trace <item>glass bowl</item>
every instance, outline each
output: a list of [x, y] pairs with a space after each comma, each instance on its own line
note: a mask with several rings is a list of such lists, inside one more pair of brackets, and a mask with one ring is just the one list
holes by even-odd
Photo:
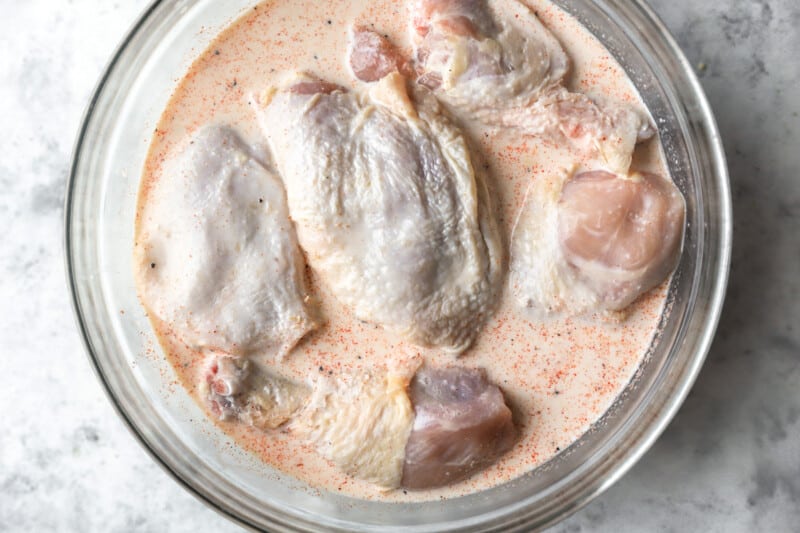
[[136, 298], [132, 270], [133, 225], [140, 176], [152, 132], [177, 80], [220, 30], [257, 2], [250, 0], [157, 0], [146, 10], [112, 58], [88, 107], [74, 152], [66, 204], [66, 258], [75, 311], [90, 358], [117, 411], [153, 458], [195, 495], [242, 525], [274, 531], [318, 530], [335, 531], [502, 531], [527, 531], [549, 525], [581, 507], [620, 478], [653, 443], [677, 411], [699, 372], [715, 331], [726, 288], [732, 238], [730, 196], [724, 154], [714, 119], [693, 71], [663, 24], [641, 0], [555, 0], [556, 4], [578, 18], [621, 61], [656, 120], [672, 175], [687, 199], [688, 228], [682, 261], [670, 287], [671, 311], [662, 317], [662, 326], [636, 376], [608, 412], [582, 438], [550, 462], [502, 486], [468, 496], [425, 503], [381, 503], [357, 500], [314, 489], [275, 471], [247, 453], [236, 450], [177, 384]]

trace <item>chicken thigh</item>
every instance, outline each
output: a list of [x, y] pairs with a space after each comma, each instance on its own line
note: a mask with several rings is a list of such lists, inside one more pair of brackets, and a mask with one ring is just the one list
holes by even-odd
[[514, 445], [518, 433], [500, 388], [488, 382], [484, 371], [461, 368], [434, 370], [424, 368], [415, 371], [410, 364], [386, 371], [367, 371], [333, 380], [319, 379], [305, 410], [296, 417], [291, 427], [315, 445], [321, 454], [350, 475], [388, 489], [402, 487], [416, 489], [439, 487], [462, 480], [489, 466]]
[[502, 245], [483, 177], [478, 174], [463, 136], [444, 116], [433, 97], [410, 98], [403, 77], [395, 71], [371, 86], [369, 93], [361, 96], [308, 76], [301, 76], [281, 91], [269, 93], [260, 102], [258, 113], [261, 127], [270, 144], [286, 186], [291, 215], [298, 228], [299, 239], [311, 265], [339, 300], [350, 307], [358, 318], [381, 325], [419, 345], [435, 347], [458, 353], [468, 347], [493, 309], [501, 279]]
[[484, 371], [461, 368], [435, 369], [420, 368], [418, 359], [395, 363], [388, 369], [367, 369], [334, 377], [318, 376], [306, 385], [281, 377], [272, 370], [247, 358], [212, 352], [208, 357], [199, 390], [211, 413], [222, 421], [237, 421], [264, 431], [287, 427], [348, 475], [388, 489], [403, 487], [418, 489], [442, 486], [459, 481], [489, 466], [512, 447], [518, 434], [500, 388], [488, 381]]
[[625, 105], [591, 98], [583, 94], [569, 92], [562, 84], [571, 64], [560, 44], [528, 7], [516, 0], [412, 0], [412, 36], [415, 43], [418, 66], [423, 72], [419, 82], [435, 90], [438, 96], [457, 112], [491, 125], [518, 128], [524, 133], [567, 143], [574, 149], [601, 162], [609, 170], [622, 173], [628, 172], [635, 144], [655, 134], [648, 117], [644, 113]]
[[309, 307], [309, 294], [304, 277], [304, 263], [288, 213], [284, 190], [279, 179], [257, 160], [235, 132], [227, 127], [208, 126], [195, 135], [173, 168], [167, 168], [161, 179], [155, 182], [140, 220], [135, 248], [135, 270], [140, 296], [147, 309], [193, 347], [226, 352], [232, 354], [266, 353], [281, 357], [317, 324]]
[[538, 317], [553, 314], [577, 315], [597, 311], [619, 311], [662, 282], [676, 267], [679, 259], [684, 229], [685, 205], [683, 197], [672, 181], [656, 175], [635, 173], [628, 178], [601, 171], [594, 171], [539, 180], [532, 185], [512, 237], [511, 268], [511, 288], [520, 305], [529, 309]]

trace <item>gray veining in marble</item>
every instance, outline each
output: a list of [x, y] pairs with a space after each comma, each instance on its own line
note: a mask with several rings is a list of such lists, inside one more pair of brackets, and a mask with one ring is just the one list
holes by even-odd
[[[711, 354], [693, 392], [662, 438], [631, 472], [595, 502], [553, 529], [558, 532], [599, 531], [798, 531], [800, 519], [800, 171], [800, 4], [795, 0], [651, 0], [697, 69], [719, 121], [729, 159], [736, 211], [734, 262], [729, 298]], [[91, 371], [72, 319], [62, 263], [62, 201], [72, 143], [88, 96], [114, 46], [147, 2], [94, 0], [3, 0], [0, 22], [0, 225], [0, 347], [3, 380], [0, 391], [0, 531], [238, 531], [237, 527], [196, 501], [154, 464], [120, 423]]]

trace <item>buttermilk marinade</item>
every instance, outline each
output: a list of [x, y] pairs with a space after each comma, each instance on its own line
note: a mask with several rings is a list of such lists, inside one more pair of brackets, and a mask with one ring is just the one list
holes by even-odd
[[[459, 365], [485, 368], [507, 396], [522, 434], [514, 449], [494, 465], [463, 482], [440, 489], [419, 492], [381, 491], [368, 483], [346, 476], [288, 432], [264, 433], [241, 424], [217, 422], [236, 442], [275, 468], [319, 488], [367, 499], [408, 501], [463, 495], [509, 481], [554, 457], [582, 435], [604, 413], [633, 377], [652, 341], [665, 304], [667, 283], [633, 303], [626, 321], [563, 319], [535, 322], [522, 315], [505, 289], [496, 312], [475, 342], [459, 359]], [[276, 0], [260, 3], [224, 30], [198, 58], [180, 81], [156, 128], [143, 174], [137, 219], [137, 233], [145, 216], [153, 184], [162, 178], [164, 167], [184, 149], [190, 135], [208, 123], [231, 123], [253, 146], [264, 144], [251, 103], [266, 87], [279, 85], [287, 71], [308, 71], [348, 88], [357, 86], [347, 69], [348, 29], [359, 23], [388, 36], [410, 58], [412, 53], [409, 40], [407, 6], [395, 0]], [[453, 364], [454, 355], [419, 348], [389, 335], [379, 327], [358, 320], [330, 294], [309, 269], [311, 288], [319, 300], [325, 324], [302, 340], [281, 363], [285, 374], [303, 382], [311, 373], [344, 374], [376, 365], [396, 354], [420, 355], [433, 364]], [[572, 164], [553, 144], [469, 122], [463, 125], [467, 136], [476, 143], [489, 170], [503, 234], [508, 239], [530, 181]], [[523, 0], [559, 40], [572, 61], [569, 89], [643, 105], [625, 72], [602, 45], [574, 19], [545, 0]], [[197, 392], [203, 369], [203, 355], [182, 344], [168, 326], [151, 318], [165, 354], [186, 390], [205, 407]], [[657, 139], [639, 147], [635, 164], [637, 169], [668, 175]]]

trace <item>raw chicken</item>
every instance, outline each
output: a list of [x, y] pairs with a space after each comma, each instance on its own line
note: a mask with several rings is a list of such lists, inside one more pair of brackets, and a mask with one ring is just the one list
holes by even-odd
[[340, 380], [318, 382], [307, 408], [291, 427], [315, 445], [322, 456], [331, 461], [347, 474], [387, 489], [397, 488], [401, 483], [406, 443], [413, 424], [414, 412], [406, 391], [410, 376], [402, 370], [384, 372], [364, 372], [354, 376], [345, 376]]
[[511, 288], [520, 305], [529, 308], [538, 318], [552, 314], [578, 315], [590, 312], [622, 310], [643, 294], [663, 282], [676, 267], [680, 256], [685, 216], [685, 201], [671, 180], [651, 174], [634, 174], [624, 177], [601, 171], [582, 173], [568, 179], [567, 175], [539, 180], [532, 185], [512, 237], [511, 270]]
[[676, 268], [680, 254], [685, 216], [685, 203], [683, 197], [671, 181], [652, 174], [635, 174], [625, 179], [606, 172], [596, 171], [579, 174], [565, 184], [560, 199], [558, 232], [566, 260], [577, 269], [597, 294], [601, 295], [605, 308], [616, 310], [626, 307], [642, 294], [657, 286]]
[[149, 311], [193, 347], [226, 352], [232, 354], [263, 353], [283, 357], [316, 323], [309, 308], [309, 294], [304, 277], [304, 264], [288, 214], [283, 187], [279, 179], [256, 159], [234, 131], [226, 127], [211, 126], [203, 129], [194, 136], [174, 167], [166, 170], [161, 179], [155, 182], [140, 221], [135, 250], [135, 271], [141, 299]]
[[408, 64], [396, 48], [386, 37], [364, 27], [356, 27], [352, 30], [349, 54], [349, 65], [354, 76], [361, 81], [370, 82], [379, 81], [391, 73], [396, 72], [403, 72], [408, 70]]
[[563, 83], [570, 66], [568, 57], [557, 40], [541, 23], [530, 9], [517, 0], [414, 0], [412, 7], [412, 35], [416, 48], [417, 62], [423, 73], [418, 82], [435, 90], [438, 96], [457, 112], [491, 125], [518, 128], [527, 134], [549, 138], [559, 143], [565, 141], [576, 150], [598, 160], [612, 172], [627, 173], [636, 143], [653, 136], [654, 131], [646, 115], [628, 106], [596, 99], [564, 89]]
[[416, 48], [417, 61], [424, 73], [420, 81], [425, 85], [438, 91], [439, 96], [455, 107], [491, 120], [493, 114], [500, 110], [524, 108], [534, 103], [551, 89], [559, 86], [569, 69], [569, 59], [559, 43], [528, 8], [514, 0], [412, 0], [412, 38]]
[[415, 370], [410, 365], [385, 372], [367, 372], [342, 380], [318, 383], [307, 408], [291, 427], [316, 444], [321, 454], [349, 474], [388, 489], [403, 487], [418, 489], [442, 486], [459, 481], [490, 465], [513, 446], [518, 434], [501, 391], [487, 380], [484, 371], [459, 368], [436, 370], [422, 369], [417, 371], [409, 388], [409, 381]]
[[466, 478], [490, 465], [513, 447], [518, 435], [511, 413], [499, 388], [488, 381], [485, 371], [461, 368], [437, 369], [422, 368], [416, 375], [410, 386], [410, 395], [415, 414], [413, 426], [406, 445], [402, 485], [409, 488], [422, 489], [444, 486]]
[[298, 237], [311, 265], [340, 301], [352, 308], [358, 318], [381, 325], [419, 345], [437, 347], [458, 353], [468, 347], [493, 309], [501, 280], [502, 244], [483, 178], [478, 174], [463, 136], [442, 114], [434, 98], [421, 94], [412, 101], [402, 76], [395, 71], [371, 86], [369, 94], [360, 96], [305, 75], [291, 82], [285, 90], [267, 92], [258, 106], [259, 123], [270, 144], [286, 186], [291, 215], [298, 228]]
[[221, 354], [212, 354], [209, 358], [201, 395], [205, 397], [212, 413], [222, 420], [236, 420], [263, 430], [275, 429], [289, 421], [307, 402], [310, 392], [308, 388], [273, 374], [246, 358], [236, 358]]
[[320, 454], [347, 474], [389, 490], [402, 486], [415, 489], [442, 486], [461, 480], [490, 465], [513, 446], [517, 433], [501, 390], [487, 381], [485, 371], [459, 368], [437, 370], [419, 369], [419, 359], [404, 361], [387, 370], [362, 371], [333, 378], [322, 376], [315, 379], [312, 388], [281, 377], [248, 359], [214, 353], [209, 356], [200, 392], [214, 415], [222, 421], [238, 421], [263, 430], [273, 430], [288, 423], [292, 431], [317, 448]]

